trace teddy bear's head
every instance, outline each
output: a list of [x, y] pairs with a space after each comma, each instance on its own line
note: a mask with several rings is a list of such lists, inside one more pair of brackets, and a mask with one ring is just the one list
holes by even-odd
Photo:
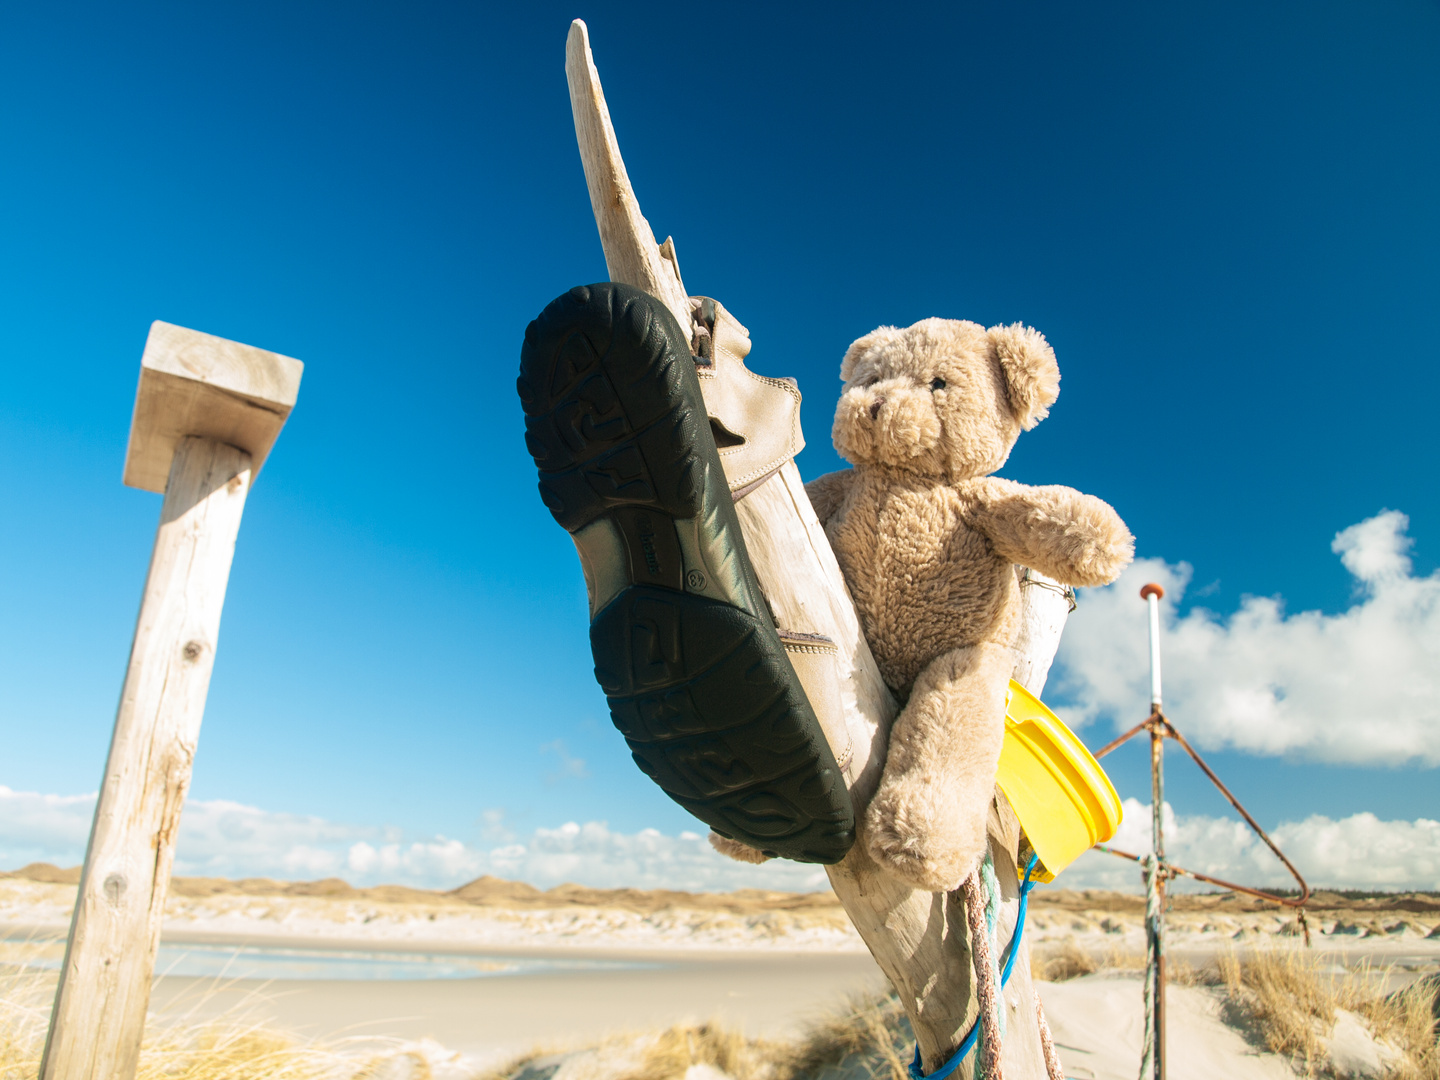
[[907, 328], [882, 327], [857, 340], [846, 353], [840, 370], [844, 385], [831, 432], [836, 450], [854, 465], [876, 464], [956, 480], [990, 474], [1003, 466], [1021, 430], [1028, 430], [1046, 416], [1059, 391], [1059, 372], [1053, 351], [1039, 332], [1019, 324], [986, 329], [973, 322], [930, 317]]

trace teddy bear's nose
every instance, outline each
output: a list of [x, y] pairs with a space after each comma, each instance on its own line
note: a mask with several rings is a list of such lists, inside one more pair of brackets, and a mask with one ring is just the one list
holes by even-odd
[[878, 396], [873, 402], [869, 409], [869, 413], [872, 421], [878, 418], [879, 411], [884, 404], [886, 399], [882, 396]]

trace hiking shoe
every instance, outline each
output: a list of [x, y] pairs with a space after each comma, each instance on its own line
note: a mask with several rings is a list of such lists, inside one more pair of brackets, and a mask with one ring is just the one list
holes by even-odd
[[526, 330], [517, 385], [526, 416], [527, 446], [539, 469], [541, 499], [576, 543], [588, 588], [595, 675], [636, 762], [670, 797], [718, 833], [770, 855], [823, 864], [840, 861], [855, 840], [854, 811], [841, 773], [775, 629], [749, 561], [705, 409], [687, 338], [663, 303], [635, 288], [616, 282], [576, 288], [552, 302]]

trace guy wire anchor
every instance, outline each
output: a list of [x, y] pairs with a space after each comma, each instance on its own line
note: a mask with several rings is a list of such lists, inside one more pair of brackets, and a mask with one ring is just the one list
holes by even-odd
[[[1162, 585], [1147, 582], [1139, 592], [1148, 605], [1151, 682], [1151, 711], [1148, 717], [1094, 754], [1098, 760], [1143, 731], [1150, 733], [1152, 788], [1152, 853], [1140, 856], [1099, 844], [1096, 849], [1140, 863], [1146, 884], [1147, 974], [1145, 988], [1145, 1030], [1140, 1078], [1165, 1079], [1165, 976], [1164, 921], [1166, 880], [1182, 875], [1295, 909], [1306, 947], [1311, 944], [1304, 906], [1311, 891], [1301, 874], [1162, 711], [1159, 600], [1165, 595]], [[1196, 872], [1168, 863], [1164, 853], [1163, 818], [1164, 797], [1163, 744], [1166, 737], [1175, 739], [1251, 828], [1260, 837], [1295, 879], [1300, 889], [1296, 897], [1285, 897]]]

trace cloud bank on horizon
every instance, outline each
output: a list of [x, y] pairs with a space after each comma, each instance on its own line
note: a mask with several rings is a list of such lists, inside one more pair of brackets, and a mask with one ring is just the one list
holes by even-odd
[[[522, 841], [506, 833], [500, 813], [487, 813], [487, 831], [498, 840], [492, 847], [476, 846], [442, 836], [409, 838], [396, 829], [340, 823], [316, 817], [274, 812], [225, 800], [189, 800], [184, 808], [174, 869], [176, 876], [267, 877], [288, 880], [342, 877], [356, 885], [403, 884], [425, 888], [452, 888], [486, 873], [548, 887], [568, 882], [598, 887], [677, 888], [699, 891], [724, 891], [748, 887], [807, 892], [829, 887], [821, 867], [775, 860], [758, 867], [745, 866], [717, 855], [698, 831], [667, 835], [651, 828], [628, 834], [611, 831], [604, 822], [564, 823], [555, 828], [539, 828]], [[15, 791], [0, 785], [0, 866], [14, 869], [36, 860], [69, 867], [82, 861], [95, 806], [95, 794], [67, 796]]]
[[[1300, 821], [1285, 822], [1270, 831], [1272, 837], [1314, 888], [1347, 888], [1383, 891], [1440, 890], [1440, 821], [1425, 819], [1410, 821], [1382, 821], [1368, 812], [1336, 820], [1317, 814]], [[1165, 845], [1168, 860], [1179, 866], [1233, 882], [1263, 887], [1294, 887], [1295, 881], [1260, 839], [1239, 819], [1198, 815], [1177, 817], [1168, 801], [1164, 809]], [[1073, 888], [1105, 888], [1131, 892], [1141, 891], [1140, 871], [1133, 862], [1091, 850], [1064, 872], [1057, 884]], [[1135, 855], [1151, 851], [1151, 806], [1132, 798], [1124, 800], [1124, 819], [1112, 846]], [[1176, 887], [1182, 891], [1213, 889], [1192, 879], [1180, 878]]]
[[[294, 879], [341, 877], [357, 885], [391, 883], [426, 888], [451, 888], [486, 873], [546, 887], [571, 882], [597, 887], [673, 888], [694, 891], [729, 891], [740, 887], [811, 892], [829, 887], [823, 867], [775, 860], [755, 867], [719, 857], [699, 833], [664, 834], [650, 828], [629, 834], [611, 831], [603, 822], [567, 823], [483, 848], [445, 837], [411, 838], [392, 830], [274, 812], [221, 800], [191, 800], [184, 811], [175, 867], [176, 875]], [[1440, 890], [1440, 821], [1384, 821], [1364, 812], [1338, 821], [1320, 816], [1280, 824], [1272, 834], [1314, 885], [1355, 888]], [[17, 867], [36, 860], [69, 867], [82, 860], [96, 796], [57, 796], [0, 789], [0, 866]], [[1240, 821], [1199, 816], [1177, 818], [1166, 804], [1167, 851], [1178, 864], [1219, 877], [1259, 885], [1287, 885], [1291, 879]], [[1133, 863], [1091, 852], [1062, 874], [1060, 886], [1138, 891], [1141, 879]], [[1115, 846], [1137, 853], [1149, 850], [1150, 809], [1130, 798]]]
[[[1070, 703], [1061, 713], [1077, 727], [1105, 718], [1127, 727], [1149, 699], [1146, 627], [1135, 598], [1142, 581], [1157, 580], [1166, 587], [1164, 656], [1166, 707], [1196, 743], [1250, 753], [1378, 765], [1440, 765], [1440, 574], [1413, 576], [1406, 515], [1388, 510], [1338, 533], [1331, 546], [1356, 581], [1356, 600], [1346, 612], [1286, 614], [1280, 598], [1247, 597], [1229, 618], [1196, 607], [1180, 617], [1174, 611], [1193, 575], [1189, 565], [1142, 559], [1113, 586], [1086, 592], [1066, 631], [1049, 695]], [[358, 885], [389, 883], [446, 889], [487, 873], [549, 887], [568, 881], [598, 887], [676, 888], [704, 892], [750, 887], [804, 892], [828, 887], [823, 868], [775, 860], [758, 867], [731, 862], [712, 851], [701, 832], [614, 832], [604, 822], [566, 823], [518, 838], [509, 834], [498, 809], [481, 815], [489, 847], [440, 836], [412, 838], [395, 829], [270, 811], [225, 800], [191, 800], [184, 810], [175, 867], [177, 875], [306, 879], [340, 876]], [[1314, 886], [1440, 890], [1440, 821], [1384, 821], [1362, 812], [1337, 821], [1321, 815], [1276, 825], [1271, 834]], [[0, 866], [15, 868], [36, 860], [74, 866], [83, 856], [96, 796], [23, 793], [0, 785]], [[1238, 819], [1175, 815], [1167, 804], [1167, 850], [1178, 865], [1254, 885], [1287, 885], [1288, 874]], [[1060, 885], [1139, 890], [1134, 864], [1091, 852], [1064, 873]], [[1149, 850], [1150, 807], [1130, 798], [1116, 846], [1137, 854]], [[584, 768], [559, 743], [548, 746], [563, 776]]]
[[1286, 614], [1281, 597], [1245, 597], [1237, 611], [1225, 618], [1197, 606], [1181, 617], [1175, 611], [1194, 574], [1189, 564], [1147, 559], [1136, 561], [1114, 585], [1085, 592], [1065, 631], [1047, 696], [1061, 702], [1056, 710], [1075, 728], [1108, 718], [1121, 730], [1143, 718], [1149, 702], [1147, 629], [1136, 598], [1140, 584], [1152, 580], [1164, 585], [1162, 657], [1166, 709], [1193, 743], [1261, 755], [1285, 755], [1315, 761], [1379, 766], [1409, 764], [1440, 766], [1440, 571], [1423, 578], [1412, 575], [1407, 515], [1388, 509], [1337, 534], [1331, 546], [1355, 581], [1356, 603], [1334, 616], [1314, 611]]

